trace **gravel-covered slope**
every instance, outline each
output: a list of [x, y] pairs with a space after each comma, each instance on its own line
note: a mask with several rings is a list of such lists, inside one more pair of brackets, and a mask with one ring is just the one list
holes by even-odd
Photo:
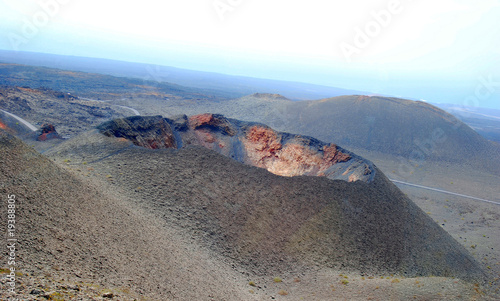
[[[15, 195], [16, 205], [16, 291], [20, 299], [59, 300], [101, 300], [105, 294], [112, 292], [117, 300], [252, 300], [256, 298], [248, 293], [246, 277], [232, 269], [230, 265], [196, 244], [181, 230], [168, 226], [165, 222], [137, 206], [134, 195], [121, 195], [97, 181], [83, 179], [64, 168], [58, 167], [50, 160], [34, 151], [19, 140], [0, 130], [0, 195], [6, 207], [8, 195]], [[3, 279], [9, 267], [5, 248], [0, 257]], [[0, 299], [6, 300], [9, 295], [6, 281], [1, 280]], [[2, 234], [7, 232], [7, 214], [1, 213], [0, 220]]]
[[[399, 274], [407, 276], [431, 275], [450, 276], [479, 280], [483, 274], [479, 266], [464, 249], [402, 193], [379, 170], [372, 182], [333, 180], [321, 177], [283, 177], [274, 175], [263, 169], [247, 166], [202, 147], [190, 147], [178, 150], [170, 149], [154, 150], [136, 146], [124, 139], [105, 137], [96, 131], [52, 150], [49, 155], [60, 160], [66, 159], [83, 168], [93, 168], [90, 172], [105, 176], [111, 184], [137, 199], [158, 216], [191, 230], [192, 236], [218, 253], [233, 259], [243, 267], [264, 274], [290, 269], [296, 266], [319, 266], [378, 274]], [[84, 146], [93, 143], [95, 151]], [[105, 145], [111, 145], [108, 152]]]

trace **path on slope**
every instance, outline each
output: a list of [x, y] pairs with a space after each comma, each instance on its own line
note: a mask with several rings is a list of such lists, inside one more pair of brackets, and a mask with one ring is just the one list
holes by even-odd
[[419, 188], [424, 189], [435, 191], [447, 194], [458, 196], [467, 198], [484, 202], [500, 205], [500, 203], [488, 200], [475, 197], [456, 193], [443, 190], [435, 188], [419, 185], [401, 181], [396, 180], [392, 179], [388, 179], [394, 183], [406, 185]]
[[24, 124], [26, 126], [31, 130], [33, 131], [37, 131], [39, 129], [27, 121], [18, 116], [8, 112], [0, 109], [0, 111], [16, 119], [20, 122]]

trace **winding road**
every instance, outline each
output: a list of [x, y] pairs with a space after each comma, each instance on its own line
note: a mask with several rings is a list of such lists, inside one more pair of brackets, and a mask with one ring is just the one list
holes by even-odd
[[27, 121], [18, 116], [8, 112], [0, 109], [0, 111], [14, 118], [25, 125], [26, 126], [31, 130], [33, 131], [37, 131], [39, 129]]
[[117, 106], [122, 108], [131, 110], [136, 116], [139, 116], [140, 114], [141, 113], [137, 110], [133, 108], [125, 106], [119, 105], [115, 105], [113, 106]]
[[[8, 112], [1, 109], [0, 110], [0, 111], [14, 118], [26, 126], [31, 130], [33, 131], [37, 131], [39, 129], [38, 128], [22, 118], [18, 116]], [[133, 108], [125, 106], [119, 105], [110, 104], [110, 106], [115, 106], [132, 111], [136, 116], [139, 116], [140, 114], [141, 113], [137, 110]], [[107, 101], [90, 99], [86, 98], [82, 98], [82, 99], [90, 101], [105, 102]]]
[[443, 190], [425, 186], [409, 183], [396, 180], [392, 179], [388, 179], [394, 183], [401, 184], [418, 188], [434, 191], [451, 195], [453, 195], [467, 198], [484, 202], [491, 203], [496, 205], [500, 205], [500, 203], [475, 197], [470, 196], [456, 193]]

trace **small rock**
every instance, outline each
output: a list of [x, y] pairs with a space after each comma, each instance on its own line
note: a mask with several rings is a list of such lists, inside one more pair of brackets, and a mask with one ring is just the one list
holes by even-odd
[[114, 294], [109, 292], [110, 293], [104, 293], [102, 296], [102, 297], [107, 298], [113, 298], [114, 296]]
[[30, 293], [30, 294], [35, 295], [40, 295], [44, 292], [43, 291], [35, 289], [33, 289]]
[[49, 291], [51, 292], [47, 292], [42, 296], [47, 299], [51, 299], [52, 298], [52, 294], [53, 295], [57, 292], [53, 291]]

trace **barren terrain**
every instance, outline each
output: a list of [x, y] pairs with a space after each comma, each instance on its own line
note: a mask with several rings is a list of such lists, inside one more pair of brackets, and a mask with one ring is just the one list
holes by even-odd
[[[263, 253], [254, 264], [228, 255], [235, 251], [228, 248], [225, 256], [220, 251], [221, 245], [214, 244], [214, 235], [201, 230], [210, 223], [196, 223], [199, 214], [188, 206], [165, 205], [160, 201], [172, 198], [180, 201], [189, 195], [167, 193], [176, 187], [189, 187], [195, 183], [206, 183], [203, 179], [205, 173], [192, 173], [201, 166], [210, 166], [207, 159], [223, 160], [221, 156], [197, 148], [181, 153], [152, 151], [153, 156], [139, 160], [121, 160], [127, 151], [87, 164], [76, 159], [85, 152], [77, 151], [60, 156], [51, 155], [57, 165], [35, 153], [20, 143], [4, 137], [3, 160], [2, 194], [15, 190], [22, 208], [19, 213], [21, 242], [19, 259], [22, 265], [18, 275], [22, 296], [43, 299], [47, 297], [65, 299], [78, 294], [83, 299], [103, 299], [105, 294], [111, 293], [119, 300], [145, 299], [150, 300], [323, 300], [331, 298], [342, 300], [467, 300], [492, 298], [489, 285], [442, 277], [407, 277], [395, 274], [370, 272], [360, 273], [350, 269], [320, 267], [277, 260]], [[314, 178], [293, 180], [269, 174], [263, 177], [267, 172], [228, 161], [208, 174], [212, 179], [220, 178], [210, 185], [230, 185], [246, 195], [255, 172], [260, 179], [270, 178], [280, 182], [316, 182]], [[248, 174], [244, 185], [227, 181], [227, 176], [240, 181], [245, 178], [234, 176], [236, 172]], [[193, 193], [201, 193], [210, 198], [210, 193], [195, 185], [190, 188]], [[117, 143], [103, 136], [106, 145], [122, 148], [124, 142]], [[170, 183], [170, 188], [159, 189], [154, 185]], [[132, 164], [145, 164], [143, 169], [127, 167]], [[225, 195], [219, 195], [211, 200], [220, 201], [226, 199]], [[10, 186], [13, 180], [25, 183], [20, 186]], [[148, 181], [150, 174], [155, 174], [156, 183]], [[228, 174], [220, 173], [228, 168], [233, 170]], [[33, 295], [33, 291], [40, 291], [40, 296]], [[236, 207], [226, 207], [230, 213]], [[133, 150], [128, 153], [135, 159]], [[94, 141], [96, 147], [100, 141]]]
[[[281, 177], [258, 168], [247, 166], [200, 147], [177, 150], [145, 150], [122, 138], [106, 137], [93, 128], [106, 120], [132, 115], [131, 107], [144, 115], [164, 114], [168, 118], [179, 114], [224, 113], [250, 121], [268, 120], [280, 129], [302, 134], [329, 134], [328, 128], [315, 131], [314, 116], [304, 114], [313, 107], [322, 107], [335, 101], [310, 102], [297, 119], [290, 101], [279, 95], [257, 94], [235, 100], [206, 96], [200, 90], [128, 80], [57, 70], [50, 73], [46, 81], [52, 89], [38, 88], [37, 76], [47, 71], [42, 68], [32, 68], [22, 76], [23, 67], [12, 65], [10, 72], [19, 72], [16, 78], [1, 77], [4, 84], [24, 82], [31, 87], [3, 87], [0, 96], [0, 109], [16, 114], [37, 126], [52, 122], [60, 134], [73, 139], [42, 142], [11, 118], [5, 117], [0, 125], [12, 133], [21, 133], [28, 146], [1, 131], [1, 198], [14, 193], [19, 199], [19, 268], [17, 276], [19, 293], [25, 300], [99, 300], [111, 298], [118, 300], [406, 300], [498, 300], [500, 284], [500, 206], [499, 175], [491, 153], [492, 148], [472, 132], [460, 137], [460, 131], [449, 131], [449, 145], [441, 144], [433, 150], [437, 153], [409, 166], [406, 158], [382, 149], [354, 148], [348, 149], [372, 161], [388, 178], [492, 201], [488, 203], [401, 184], [396, 184], [420, 209], [413, 207], [403, 194], [393, 201], [408, 207], [374, 205], [369, 201], [383, 202], [382, 186], [395, 188], [385, 182], [377, 188], [313, 177]], [[400, 252], [397, 228], [407, 229], [406, 235], [415, 235], [413, 255], [449, 240], [454, 252], [444, 252], [450, 258], [472, 255], [488, 281], [461, 266], [466, 261], [438, 261], [408, 275], [392, 251]], [[424, 221], [416, 227], [404, 218], [407, 213]], [[430, 226], [432, 233], [448, 233], [452, 236], [429, 235], [427, 243], [422, 243]], [[310, 127], [292, 127], [292, 122], [303, 122], [305, 117]], [[456, 149], [453, 160], [443, 160], [442, 155]], [[350, 229], [348, 239], [335, 236], [343, 229]], [[473, 139], [483, 142], [462, 148], [461, 144]], [[2, 254], [1, 273], [6, 274], [6, 254]], [[372, 250], [387, 250], [379, 254], [370, 253], [369, 244], [378, 245]], [[6, 281], [2, 279], [2, 299], [5, 295]], [[455, 266], [455, 272], [444, 273], [448, 266]], [[342, 140], [351, 135], [343, 127]], [[339, 238], [346, 242], [332, 249]], [[110, 85], [93, 85], [102, 79]], [[359, 131], [352, 134], [359, 138], [365, 134]], [[31, 146], [44, 153], [45, 157], [38, 154]], [[2, 214], [2, 228], [7, 222]], [[427, 137], [431, 126], [421, 137]], [[400, 147], [413, 147], [411, 142]], [[378, 258], [373, 263], [365, 258]]]

